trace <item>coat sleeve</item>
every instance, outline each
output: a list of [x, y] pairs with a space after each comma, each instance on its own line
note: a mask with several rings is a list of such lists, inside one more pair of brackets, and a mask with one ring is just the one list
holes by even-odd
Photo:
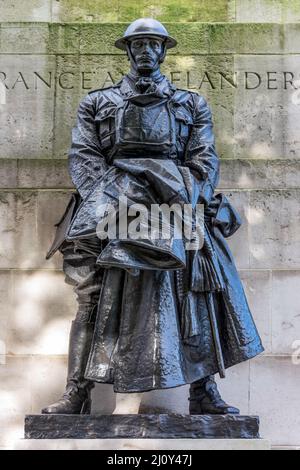
[[193, 124], [189, 140], [187, 146], [185, 158], [185, 165], [189, 167], [199, 182], [199, 203], [204, 203], [209, 204], [219, 180], [219, 159], [215, 149], [215, 143], [211, 111], [206, 101], [202, 96], [193, 94], [194, 104], [194, 109]]
[[80, 103], [77, 116], [77, 122], [72, 132], [72, 142], [69, 154], [69, 172], [74, 184], [83, 199], [85, 198], [93, 187], [95, 182], [100, 179], [108, 168], [108, 166], [101, 151], [101, 146], [96, 129], [95, 118], [95, 105], [90, 95], [87, 95]]

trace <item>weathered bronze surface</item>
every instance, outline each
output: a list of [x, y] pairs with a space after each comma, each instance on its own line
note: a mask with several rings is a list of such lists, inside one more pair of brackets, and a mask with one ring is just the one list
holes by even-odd
[[[115, 46], [126, 49], [131, 69], [116, 85], [89, 93], [80, 103], [77, 122], [72, 135], [72, 145], [69, 157], [69, 170], [76, 189], [64, 216], [58, 226], [56, 237], [48, 257], [59, 249], [64, 257], [64, 270], [67, 282], [73, 285], [77, 294], [79, 307], [70, 335], [69, 369], [66, 393], [58, 402], [44, 409], [42, 413], [55, 414], [90, 413], [90, 391], [94, 382], [113, 384], [114, 392], [140, 392], [192, 384], [190, 413], [235, 414], [240, 412], [222, 401], [212, 375], [219, 373], [223, 378], [227, 368], [258, 355], [263, 349], [226, 238], [234, 234], [241, 224], [240, 217], [224, 195], [214, 193], [219, 179], [219, 159], [216, 153], [211, 112], [205, 99], [196, 93], [176, 88], [159, 70], [168, 49], [177, 45], [163, 26], [155, 20], [142, 19], [133, 23]], [[131, 203], [142, 203], [147, 207], [154, 203], [205, 204], [204, 245], [202, 249], [187, 252], [181, 243], [171, 238], [162, 242], [138, 240], [123, 241], [118, 239], [103, 242], [96, 236], [99, 215], [96, 208], [99, 203], [114, 205], [120, 196], [126, 196]]]
[[258, 417], [221, 415], [215, 416], [208, 415], [198, 416], [179, 415], [174, 414], [166, 415], [98, 415], [89, 416], [35, 415], [27, 416], [25, 422], [25, 438], [30, 439], [105, 439], [123, 438], [164, 439], [168, 438], [215, 439], [259, 439], [259, 421]]

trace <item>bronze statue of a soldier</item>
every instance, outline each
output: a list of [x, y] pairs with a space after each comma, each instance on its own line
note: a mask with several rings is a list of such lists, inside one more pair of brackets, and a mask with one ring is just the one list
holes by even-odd
[[[197, 93], [176, 88], [159, 70], [168, 50], [177, 44], [162, 24], [153, 19], [140, 19], [133, 22], [115, 45], [126, 52], [130, 63], [130, 70], [116, 85], [90, 92], [80, 103], [77, 122], [72, 135], [72, 145], [69, 157], [69, 170], [76, 189], [62, 220], [58, 225], [56, 237], [48, 257], [59, 249], [63, 255], [66, 281], [74, 286], [78, 299], [78, 310], [70, 332], [68, 375], [66, 391], [58, 402], [41, 411], [48, 414], [71, 414], [90, 413], [91, 405], [90, 395], [94, 382], [113, 384], [114, 391], [119, 393], [142, 392], [190, 384], [190, 414], [239, 414], [238, 409], [228, 405], [221, 399], [214, 377], [217, 372], [224, 378], [225, 369], [258, 355], [263, 349], [232, 256], [225, 239], [236, 231], [241, 223], [239, 216], [224, 195], [215, 192], [219, 177], [219, 161], [215, 148], [211, 112], [204, 98]], [[130, 203], [187, 203], [204, 205], [204, 244], [200, 249], [187, 251], [173, 239], [161, 241], [151, 240], [103, 240], [97, 236], [98, 204], [113, 204], [124, 194]]]

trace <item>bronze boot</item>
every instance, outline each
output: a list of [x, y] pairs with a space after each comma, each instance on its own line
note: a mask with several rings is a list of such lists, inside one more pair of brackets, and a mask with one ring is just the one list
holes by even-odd
[[191, 415], [215, 414], [219, 414], [223, 415], [228, 414], [238, 414], [241, 412], [236, 408], [225, 403], [222, 399], [219, 392], [213, 374], [197, 381], [191, 384], [190, 389], [189, 407], [189, 411]]
[[84, 379], [84, 375], [90, 350], [93, 334], [94, 324], [92, 323], [73, 321], [70, 333], [68, 364], [68, 374], [66, 390], [62, 397], [55, 403], [41, 410], [43, 414], [90, 414], [91, 410], [91, 390], [94, 386], [93, 382]]

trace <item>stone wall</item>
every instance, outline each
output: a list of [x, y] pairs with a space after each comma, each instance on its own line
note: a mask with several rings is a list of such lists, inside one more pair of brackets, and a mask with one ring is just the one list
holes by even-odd
[[[203, 94], [212, 106], [219, 152], [222, 161], [220, 189], [230, 196], [243, 218], [244, 225], [230, 241], [252, 310], [265, 346], [265, 353], [258, 358], [229, 370], [227, 380], [220, 383], [225, 399], [240, 407], [243, 414], [260, 414], [262, 422], [262, 435], [277, 446], [295, 446], [300, 444], [299, 400], [300, 372], [297, 355], [300, 345], [300, 314], [299, 310], [300, 250], [299, 220], [300, 180], [300, 84], [299, 46], [300, 42], [300, 2], [265, 0], [194, 0], [159, 0], [137, 2], [120, 0], [79, 2], [75, 0], [0, 0], [0, 299], [0, 426], [2, 437], [0, 447], [13, 442], [17, 435], [25, 413], [36, 413], [64, 391], [68, 329], [76, 307], [73, 292], [64, 282], [59, 255], [46, 263], [45, 254], [53, 236], [53, 226], [63, 211], [72, 188], [67, 172], [66, 157], [70, 141], [70, 130], [74, 122], [79, 101], [90, 89], [106, 86], [116, 81], [127, 69], [127, 58], [113, 47], [113, 41], [124, 31], [125, 23], [143, 15], [150, 15], [166, 22], [171, 34], [178, 39], [179, 47], [169, 54], [164, 69], [177, 86], [191, 89]], [[145, 394], [143, 404], [181, 412], [187, 412], [187, 387]], [[94, 405], [96, 412], [109, 412], [115, 407], [111, 386], [96, 387]]]

